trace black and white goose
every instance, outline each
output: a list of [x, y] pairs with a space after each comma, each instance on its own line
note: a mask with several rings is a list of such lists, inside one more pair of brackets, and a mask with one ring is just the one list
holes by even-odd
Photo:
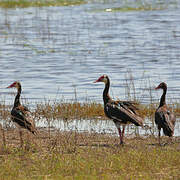
[[[11, 117], [12, 121], [16, 123], [19, 127], [22, 128], [26, 129], [33, 134], [36, 134], [35, 122], [34, 121], [30, 116], [29, 113], [30, 113], [27, 107], [22, 105], [21, 105], [20, 101], [20, 97], [22, 89], [21, 86], [20, 82], [16, 81], [9, 86], [6, 88], [16, 88], [17, 90], [17, 94], [14, 101], [14, 105], [11, 111]], [[23, 143], [22, 138], [22, 134], [21, 129], [20, 129], [19, 130], [21, 143], [21, 147]]]
[[[105, 87], [103, 92], [104, 110], [105, 114], [108, 118], [112, 119], [116, 126], [118, 130], [120, 139], [120, 144], [122, 144], [124, 143], [123, 139], [124, 137], [125, 127], [127, 123], [132, 123], [136, 125], [137, 126], [143, 126], [143, 119], [137, 115], [136, 110], [138, 109], [133, 102], [129, 101], [115, 101], [109, 96], [110, 80], [108, 76], [107, 75], [103, 75], [97, 79], [94, 83], [100, 82], [104, 82], [105, 83]], [[122, 131], [121, 129], [121, 125], [123, 126]]]
[[157, 126], [159, 132], [158, 137], [159, 144], [160, 144], [161, 128], [162, 128], [165, 135], [171, 137], [173, 136], [174, 132], [174, 130], [176, 118], [174, 114], [168, 107], [166, 103], [166, 99], [167, 85], [165, 82], [162, 82], [155, 88], [156, 90], [161, 89], [163, 90], [163, 93], [161, 97], [159, 106], [155, 112], [155, 122]]

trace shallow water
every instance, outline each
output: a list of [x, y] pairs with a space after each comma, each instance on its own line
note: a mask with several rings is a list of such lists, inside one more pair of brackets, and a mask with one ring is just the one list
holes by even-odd
[[[109, 134], [114, 136], [118, 136], [118, 131], [113, 121], [111, 120], [101, 120], [95, 119], [97, 120], [91, 120], [88, 119], [84, 120], [72, 120], [71, 122], [59, 121], [60, 120], [52, 122], [49, 124], [46, 122], [48, 121], [42, 120], [37, 123], [37, 126], [43, 128], [48, 129], [49, 125], [50, 125], [51, 129], [52, 130], [57, 129], [61, 131], [70, 131], [87, 132], [94, 133]], [[157, 136], [158, 134], [158, 132], [156, 126], [153, 130], [152, 126], [148, 120], [146, 120], [145, 125], [147, 125], [152, 128], [151, 129], [147, 127], [145, 128], [139, 127], [133, 126], [135, 125], [130, 124], [126, 126], [125, 131], [126, 136], [130, 137], [134, 137], [136, 135], [146, 136], [153, 135]], [[179, 129], [180, 131], [180, 120], [178, 117], [176, 124], [174, 134], [174, 136], [179, 136], [180, 134]], [[161, 135], [163, 135], [163, 130], [161, 130]]]
[[[179, 59], [180, 55], [180, 14], [179, 1], [175, 1], [176, 5], [170, 4], [164, 10], [140, 11], [123, 11], [108, 12], [103, 10], [121, 6], [117, 1], [105, 3], [99, 3], [95, 2], [79, 6], [69, 7], [52, 7], [16, 9], [0, 9], [0, 73], [1, 77], [0, 86], [1, 96], [6, 104], [12, 104], [14, 97], [9, 89], [5, 89], [9, 84], [16, 80], [21, 81], [23, 88], [23, 98], [26, 98], [31, 104], [47, 100], [64, 100], [93, 101], [102, 102], [102, 92], [105, 85], [91, 83], [103, 74], [108, 74], [111, 80], [111, 89], [110, 93], [113, 98], [127, 99], [135, 97], [143, 103], [147, 103], [158, 100], [162, 92], [160, 91], [156, 92], [152, 89], [162, 81], [168, 82], [168, 102], [179, 101], [180, 77], [180, 63]], [[132, 85], [128, 91], [127, 84], [131, 84], [131, 79], [133, 79], [135, 90]]]

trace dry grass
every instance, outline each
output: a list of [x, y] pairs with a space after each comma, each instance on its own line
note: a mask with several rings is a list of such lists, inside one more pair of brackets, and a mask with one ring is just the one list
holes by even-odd
[[[73, 120], [81, 120], [92, 119], [105, 120], [109, 119], [105, 116], [104, 112], [104, 108], [102, 104], [93, 102], [91, 103], [82, 103], [76, 102], [72, 103], [56, 102], [52, 103], [48, 102], [43, 102], [45, 103], [41, 103], [37, 104], [32, 112], [33, 118], [34, 116], [35, 121], [42, 121], [42, 119], [47, 121], [49, 126], [54, 120], [60, 120], [66, 122], [70, 122]], [[152, 124], [154, 127], [154, 115], [155, 111], [158, 106], [158, 104], [154, 103], [152, 103], [147, 105], [141, 104], [137, 104], [138, 109], [139, 107], [138, 113], [140, 116], [148, 120], [147, 122], [148, 124]], [[4, 105], [0, 105], [0, 116], [3, 121], [3, 126], [4, 126], [8, 127], [10, 123], [10, 115], [11, 107]], [[180, 105], [179, 103], [176, 103], [169, 105], [172, 109], [176, 115], [176, 117], [180, 117]]]
[[[53, 131], [52, 136], [48, 138], [48, 132], [44, 130], [39, 130], [38, 136], [28, 135], [24, 135], [24, 139], [25, 143], [23, 148], [19, 148], [18, 132], [14, 129], [10, 129], [5, 131], [7, 144], [4, 148], [1, 144], [0, 153], [0, 171], [1, 179], [39, 179], [109, 179], [178, 179], [180, 176], [180, 139], [175, 137], [172, 144], [168, 144], [164, 146], [158, 146], [155, 137], [139, 138], [125, 138], [126, 145], [122, 146], [118, 146], [119, 138], [108, 135], [102, 135], [94, 133], [87, 133], [69, 132]], [[167, 142], [167, 138], [163, 138], [163, 142]]]
[[[45, 102], [45, 103], [36, 104], [35, 110], [31, 112], [35, 117], [35, 119], [39, 119], [44, 118], [49, 119], [60, 120], [64, 120], [66, 121], [74, 119], [80, 119], [78, 120], [85, 119], [103, 119], [101, 120], [107, 119], [104, 113], [104, 108], [102, 104], [93, 102], [91, 103], [81, 103], [77, 102], [73, 103], [57, 103], [59, 102], [53, 103], [49, 103]], [[138, 109], [139, 107], [138, 113], [141, 117], [151, 119], [153, 119], [155, 111], [158, 106], [158, 104], [154, 103], [146, 105], [142, 104], [137, 104]], [[8, 120], [10, 116], [10, 110], [11, 110], [9, 106], [1, 105], [0, 106], [0, 115], [3, 120]], [[180, 115], [180, 105], [179, 103], [176, 103], [169, 105], [172, 109], [178, 118]]]
[[57, 103], [53, 104], [47, 103], [41, 104], [37, 104], [35, 112], [36, 117], [40, 118], [41, 117], [57, 119], [69, 120], [74, 119], [86, 119], [88, 118], [93, 119], [98, 117], [105, 118], [102, 104], [94, 103], [81, 103], [75, 102], [77, 103]]
[[[107, 118], [104, 113], [104, 108], [102, 104], [93, 102], [94, 103], [81, 103], [77, 102], [73, 103], [57, 103], [57, 102], [53, 104], [47, 103], [45, 103], [37, 104], [34, 112], [35, 117], [39, 118], [42, 117], [54, 119], [68, 120], [77, 119], [81, 120], [82, 119], [103, 119], [101, 120], [107, 119]], [[139, 108], [138, 113], [141, 117], [150, 119], [154, 118], [154, 113], [158, 106], [158, 104], [154, 103], [146, 105], [140, 104], [137, 103], [137, 107]], [[175, 113], [178, 118], [180, 115], [180, 104], [178, 103], [177, 103], [169, 105]], [[8, 112], [4, 114], [8, 115]]]
[[[52, 103], [46, 102], [44, 103], [37, 104], [33, 112], [36, 121], [46, 119], [48, 123], [47, 128], [39, 128], [36, 136], [29, 134], [25, 129], [22, 137], [24, 141], [23, 147], [20, 147], [20, 140], [18, 130], [11, 127], [10, 118], [10, 106], [0, 105], [0, 115], [3, 120], [3, 128], [0, 132], [0, 179], [10, 180], [15, 178], [18, 179], [43, 179], [52, 180], [61, 179], [178, 179], [180, 176], [180, 137], [173, 137], [173, 143], [167, 144], [170, 140], [166, 137], [161, 138], [163, 146], [159, 146], [157, 143], [157, 139], [153, 136], [146, 136], [126, 137], [124, 146], [119, 146], [119, 137], [108, 134], [103, 134], [73, 131], [61, 131], [51, 128], [51, 122], [54, 120], [63, 120], [68, 122], [73, 119], [106, 119], [103, 110], [103, 105], [96, 103], [57, 103], [59, 102]], [[139, 114], [144, 117], [149, 119], [153, 126], [154, 112], [158, 104], [143, 105], [139, 104], [140, 108]], [[178, 104], [174, 104], [173, 109], [177, 114], [180, 110]]]

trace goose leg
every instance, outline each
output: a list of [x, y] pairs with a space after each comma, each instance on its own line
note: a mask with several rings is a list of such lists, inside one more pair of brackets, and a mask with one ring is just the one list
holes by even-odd
[[118, 129], [120, 140], [120, 144], [123, 144], [122, 134], [121, 129], [119, 126]]
[[123, 144], [122, 135], [120, 124], [119, 122], [114, 120], [114, 122], [118, 130], [120, 139], [120, 144]]
[[161, 132], [160, 134], [161, 129], [157, 129], [159, 130], [158, 137], [158, 141], [160, 146], [161, 145], [160, 140]]
[[123, 139], [124, 139], [125, 127], [125, 125], [123, 125], [122, 136], [122, 143], [121, 144], [125, 143], [124, 142]]

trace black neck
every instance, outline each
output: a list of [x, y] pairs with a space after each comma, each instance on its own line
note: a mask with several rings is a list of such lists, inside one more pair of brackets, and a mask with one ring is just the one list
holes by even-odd
[[19, 85], [17, 89], [17, 94], [15, 98], [14, 105], [14, 107], [16, 107], [20, 105], [20, 101], [21, 89], [21, 85]]
[[108, 77], [107, 76], [107, 81], [105, 85], [104, 91], [103, 92], [103, 96], [104, 104], [107, 104], [110, 99], [111, 99], [109, 95], [110, 81]]
[[164, 88], [163, 91], [163, 93], [160, 100], [160, 104], [159, 107], [164, 106], [162, 105], [166, 104], [166, 96], [167, 88]]

